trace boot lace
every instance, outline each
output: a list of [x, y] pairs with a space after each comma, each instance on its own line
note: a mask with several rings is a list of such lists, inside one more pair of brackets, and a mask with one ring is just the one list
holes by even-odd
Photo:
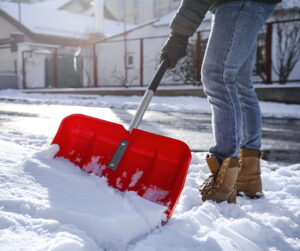
[[204, 182], [199, 188], [199, 190], [202, 195], [205, 194], [209, 193], [212, 189], [212, 188], [215, 183], [215, 179], [214, 175], [211, 174]]

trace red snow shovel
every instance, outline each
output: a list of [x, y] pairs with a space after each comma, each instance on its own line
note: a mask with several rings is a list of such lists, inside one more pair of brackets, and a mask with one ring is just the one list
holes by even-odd
[[128, 130], [119, 124], [79, 114], [73, 114], [63, 119], [52, 144], [59, 144], [59, 151], [55, 157], [63, 157], [69, 160], [87, 172], [106, 177], [109, 185], [116, 188], [121, 191], [136, 191], [138, 195], [144, 198], [167, 207], [166, 213], [169, 219], [173, 212], [184, 185], [187, 172], [191, 159], [191, 155], [189, 147], [184, 143], [178, 140], [151, 133], [137, 129], [148, 106], [163, 76], [167, 69], [167, 62], [163, 61], [160, 66], [147, 90], [131, 123]]

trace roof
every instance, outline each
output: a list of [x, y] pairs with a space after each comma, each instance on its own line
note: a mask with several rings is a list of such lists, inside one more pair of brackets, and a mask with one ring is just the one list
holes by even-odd
[[[21, 4], [21, 24], [33, 33], [37, 34], [62, 37], [78, 39], [88, 39], [90, 33], [94, 33], [95, 23], [95, 18], [86, 15], [76, 14], [61, 10], [56, 10], [55, 8], [60, 5], [57, 1], [49, 1], [48, 4]], [[105, 19], [104, 22], [104, 36], [111, 36], [123, 32], [124, 28], [123, 23]], [[19, 20], [18, 4], [10, 2], [0, 2], [0, 9], [12, 18], [17, 21]], [[61, 0], [61, 3], [66, 2], [65, 0]]]
[[42, 1], [34, 3], [34, 5], [39, 7], [44, 8], [50, 9], [57, 10], [64, 6], [65, 5], [71, 1], [69, 0], [50, 0], [46, 1]]

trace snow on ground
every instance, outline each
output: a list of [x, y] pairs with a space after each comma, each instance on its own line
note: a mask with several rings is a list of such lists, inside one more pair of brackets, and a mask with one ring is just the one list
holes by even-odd
[[[37, 131], [30, 122], [35, 125], [45, 124], [45, 118], [35, 117], [10, 122], [1, 120], [0, 144], [0, 250], [50, 250], [54, 251], [63, 250], [124, 250], [133, 251], [180, 250], [185, 251], [198, 250], [300, 250], [300, 164], [287, 165], [262, 161], [262, 177], [264, 189], [264, 198], [256, 200], [238, 197], [237, 204], [202, 202], [197, 187], [210, 175], [205, 162], [205, 153], [194, 153], [183, 191], [173, 217], [162, 227], [160, 223], [164, 218], [163, 207], [143, 199], [132, 192], [122, 193], [106, 185], [105, 179], [88, 174], [64, 159], [53, 159], [57, 146], [50, 146], [49, 135], [53, 134], [51, 118], [57, 118], [50, 114], [51, 104], [70, 105], [80, 105], [76, 109], [93, 113], [99, 101], [101, 107], [136, 108], [141, 97], [96, 97], [64, 95], [27, 95], [14, 91], [0, 91], [0, 101], [21, 103], [42, 104], [45, 113], [49, 112], [49, 127]], [[209, 113], [209, 107], [205, 100], [197, 98], [173, 98], [157, 97], [151, 109], [157, 110], [195, 112], [197, 107]], [[290, 106], [273, 103], [273, 107], [267, 107], [268, 103], [262, 103], [268, 117], [275, 110], [281, 116], [299, 116], [299, 106]], [[59, 117], [61, 111], [57, 111]]]
[[[0, 102], [9, 102], [29, 104], [41, 104], [72, 105], [98, 107], [103, 107], [119, 109], [137, 109], [142, 97], [136, 96], [121, 96], [117, 97], [113, 96], [99, 96], [95, 95], [91, 96], [87, 95], [54, 94], [27, 94], [17, 90], [2, 90], [0, 93]], [[212, 113], [207, 99], [203, 98], [187, 96], [181, 97], [161, 97], [155, 96], [151, 102], [148, 110], [156, 111], [169, 112], [194, 113]], [[263, 117], [290, 118], [300, 118], [300, 105], [278, 103], [272, 102], [260, 102]]]

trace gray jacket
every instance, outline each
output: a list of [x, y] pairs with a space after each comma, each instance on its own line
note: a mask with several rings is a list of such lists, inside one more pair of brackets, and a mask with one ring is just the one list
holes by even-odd
[[[214, 11], [218, 6], [226, 2], [235, 0], [183, 0], [181, 4], [176, 15], [172, 21], [170, 25], [172, 32], [178, 33], [182, 35], [188, 36], [192, 36], [197, 29], [201, 23], [208, 10]], [[280, 0], [259, 0], [264, 2], [275, 3], [282, 1]]]

